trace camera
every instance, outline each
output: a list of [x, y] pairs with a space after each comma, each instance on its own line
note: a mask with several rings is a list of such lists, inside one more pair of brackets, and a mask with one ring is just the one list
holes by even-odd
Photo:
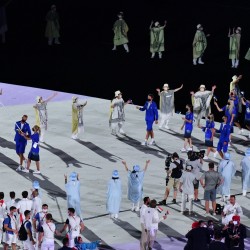
[[172, 155], [170, 154], [168, 155], [167, 156], [165, 162], [165, 170], [168, 171], [171, 163], [172, 161]]
[[218, 100], [216, 96], [213, 96], [214, 101], [217, 102]]
[[203, 159], [205, 155], [205, 150], [202, 150], [198, 151], [188, 151], [187, 154], [188, 158], [190, 161], [194, 161], [198, 159], [202, 159], [201, 158]]
[[245, 94], [244, 91], [241, 91], [240, 93], [242, 98], [243, 97], [244, 97]]

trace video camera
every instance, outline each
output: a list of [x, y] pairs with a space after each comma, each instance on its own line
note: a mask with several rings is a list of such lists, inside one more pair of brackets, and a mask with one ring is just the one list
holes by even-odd
[[168, 171], [171, 163], [172, 161], [172, 155], [170, 154], [168, 155], [167, 156], [165, 162], [165, 170]]
[[203, 159], [205, 155], [205, 150], [202, 150], [198, 151], [188, 151], [187, 154], [188, 158], [190, 161], [194, 161], [198, 159]]

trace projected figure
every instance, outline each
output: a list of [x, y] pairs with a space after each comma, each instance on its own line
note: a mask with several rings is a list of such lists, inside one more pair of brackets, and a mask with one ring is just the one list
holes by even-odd
[[171, 116], [173, 116], [174, 110], [175, 109], [174, 102], [174, 93], [178, 91], [183, 88], [183, 85], [182, 85], [178, 88], [173, 90], [169, 90], [169, 86], [167, 83], [163, 85], [163, 91], [159, 91], [161, 90], [158, 88], [155, 90], [157, 91], [159, 96], [160, 96], [160, 117], [161, 119], [159, 123], [159, 129], [160, 129], [164, 126], [165, 129], [169, 129], [168, 124]]
[[81, 102], [77, 99], [79, 98], [74, 96], [72, 98], [72, 134], [71, 138], [74, 139], [78, 139], [78, 137], [79, 133], [84, 132], [83, 114], [83, 107], [87, 105], [87, 101], [83, 102]]
[[6, 15], [6, 11], [4, 6], [0, 7], [0, 34], [2, 39], [2, 43], [5, 43], [6, 41], [5, 33], [6, 33], [8, 29], [7, 24]]
[[229, 34], [228, 32], [229, 42], [229, 59], [231, 59], [232, 63], [232, 68], [237, 68], [239, 64], [240, 48], [241, 31], [241, 27], [237, 27], [235, 31], [233, 27], [233, 29], [232, 35], [231, 33], [231, 29], [229, 27]]
[[[156, 52], [157, 53], [158, 53], [160, 60], [162, 57], [162, 52], [165, 50], [164, 45], [164, 29], [166, 26], [167, 21], [165, 21], [163, 26], [160, 26], [160, 24], [157, 20], [155, 23], [152, 21], [149, 30], [150, 28], [150, 46], [151, 58], [154, 58]], [[153, 25], [154, 23], [154, 27], [152, 27]]]
[[190, 92], [191, 96], [191, 101], [192, 101], [194, 116], [196, 120], [197, 118], [197, 125], [200, 126], [200, 119], [204, 118], [202, 117], [207, 117], [211, 112], [211, 108], [210, 103], [213, 96], [214, 91], [216, 87], [215, 85], [213, 86], [211, 91], [206, 90], [205, 85], [200, 85], [199, 89], [200, 90], [195, 93], [192, 91]]
[[113, 29], [114, 33], [114, 37], [113, 42], [114, 42], [114, 46], [112, 50], [116, 50], [117, 46], [122, 45], [123, 45], [127, 53], [129, 52], [128, 43], [128, 38], [127, 33], [129, 29], [127, 24], [126, 23], [123, 18], [123, 12], [119, 12], [117, 16], [118, 16], [119, 19], [114, 23]]
[[249, 48], [245, 56], [245, 59], [249, 61], [250, 61], [250, 48]]
[[69, 182], [67, 179], [67, 175], [64, 175], [65, 179], [65, 188], [67, 196], [67, 204], [68, 208], [74, 208], [76, 212], [76, 216], [77, 215], [81, 218], [82, 218], [80, 200], [80, 187], [79, 174], [75, 173], [77, 172], [72, 172], [69, 177]]
[[205, 35], [205, 34], [203, 31], [203, 26], [200, 24], [197, 25], [197, 30], [194, 37], [193, 44], [193, 65], [197, 65], [197, 58], [198, 60], [198, 64], [204, 64], [203, 60], [202, 62], [202, 57], [206, 49], [207, 45], [207, 39], [206, 37], [210, 36], [209, 34]]
[[112, 131], [111, 134], [113, 135], [117, 135], [117, 131], [122, 135], [126, 135], [126, 134], [122, 128], [123, 124], [124, 120], [125, 122], [125, 117], [124, 106], [129, 103], [131, 103], [131, 100], [129, 100], [125, 103], [122, 97], [122, 93], [118, 90], [116, 91], [115, 92], [115, 98], [112, 100], [111, 105], [111, 112], [109, 122]]
[[48, 45], [52, 45], [53, 41], [53, 39], [55, 44], [60, 44], [59, 37], [60, 37], [59, 30], [60, 29], [59, 18], [58, 12], [56, 10], [56, 5], [52, 5], [51, 8], [51, 10], [47, 13], [46, 18], [47, 23], [45, 33], [45, 37], [49, 38], [48, 39]]
[[49, 97], [45, 100], [43, 100], [41, 96], [37, 96], [36, 98], [36, 102], [38, 102], [33, 106], [35, 109], [36, 121], [36, 125], [40, 127], [41, 132], [39, 141], [44, 143], [44, 139], [45, 131], [47, 131], [48, 119], [47, 107], [47, 103], [54, 98], [57, 94], [56, 91], [54, 94]]

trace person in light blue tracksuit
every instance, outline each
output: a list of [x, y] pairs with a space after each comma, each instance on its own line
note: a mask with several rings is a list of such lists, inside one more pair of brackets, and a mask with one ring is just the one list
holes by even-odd
[[106, 207], [107, 211], [110, 215], [111, 218], [113, 218], [117, 219], [119, 213], [122, 196], [122, 190], [121, 181], [119, 177], [119, 174], [117, 170], [114, 170], [112, 174], [112, 179], [109, 180], [108, 185], [107, 196]]
[[232, 179], [236, 172], [235, 164], [230, 159], [230, 155], [229, 153], [225, 153], [224, 158], [220, 163], [218, 167], [218, 171], [222, 176], [223, 180], [222, 184], [218, 186], [217, 190], [217, 194], [218, 193], [222, 195], [222, 201], [226, 201], [230, 196], [230, 191], [231, 183]]
[[153, 94], [149, 94], [148, 97], [148, 102], [147, 100], [143, 107], [136, 106], [138, 107], [135, 107], [141, 111], [145, 111], [146, 109], [145, 119], [147, 128], [146, 129], [146, 134], [145, 141], [141, 144], [147, 146], [149, 137], [151, 137], [151, 141], [149, 143], [150, 145], [154, 145], [155, 144], [153, 128], [153, 125], [154, 121], [157, 125], [158, 123], [158, 111], [156, 103], [153, 100], [154, 97]]
[[245, 153], [245, 157], [243, 158], [241, 162], [242, 174], [242, 190], [243, 196], [246, 196], [247, 192], [247, 189], [250, 188], [250, 148], [248, 148]]
[[142, 200], [143, 194], [143, 183], [145, 171], [146, 171], [150, 162], [150, 160], [147, 160], [145, 166], [143, 170], [140, 170], [140, 166], [139, 165], [135, 165], [134, 164], [133, 169], [131, 172], [128, 168], [126, 161], [122, 161], [123, 166], [124, 165], [125, 169], [128, 173], [127, 172], [128, 182], [128, 199], [132, 202], [132, 206], [131, 210], [134, 211], [139, 211], [140, 205], [140, 201]]

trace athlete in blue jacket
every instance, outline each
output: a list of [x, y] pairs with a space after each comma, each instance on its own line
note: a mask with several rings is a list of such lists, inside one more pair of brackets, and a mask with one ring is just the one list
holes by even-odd
[[27, 115], [23, 115], [22, 120], [15, 123], [15, 127], [14, 129], [16, 133], [15, 136], [14, 140], [16, 144], [16, 152], [20, 159], [20, 163], [18, 169], [17, 167], [17, 171], [21, 171], [22, 169], [22, 165], [24, 160], [25, 161], [25, 165], [26, 165], [27, 165], [27, 161], [24, 156], [25, 149], [27, 144], [27, 141], [22, 135], [23, 132], [26, 135], [31, 136], [31, 130], [29, 124], [26, 122], [28, 117]]
[[154, 121], [157, 125], [158, 121], [158, 111], [156, 103], [153, 100], [154, 96], [151, 94], [149, 94], [148, 97], [148, 102], [147, 100], [143, 107], [136, 106], [138, 107], [135, 107], [141, 111], [145, 111], [146, 110], [145, 116], [146, 126], [146, 133], [145, 142], [142, 143], [142, 145], [148, 145], [148, 140], [150, 135], [151, 139], [151, 140], [149, 144], [151, 145], [155, 144], [153, 128], [153, 125]]

